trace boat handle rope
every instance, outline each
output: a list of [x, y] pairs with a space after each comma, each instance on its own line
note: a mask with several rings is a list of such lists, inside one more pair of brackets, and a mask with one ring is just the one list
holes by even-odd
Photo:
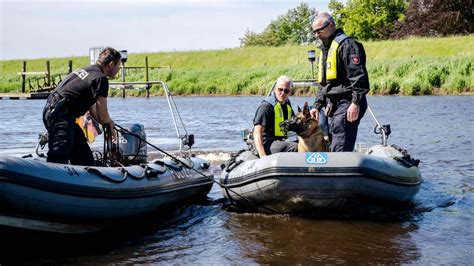
[[236, 158], [241, 154], [247, 150], [245, 149], [241, 149], [243, 150], [240, 150], [236, 153], [231, 154], [231, 158], [228, 160], [227, 165], [223, 170], [224, 170], [229, 173], [231, 171], [236, 167], [245, 161], [241, 159], [237, 161]]
[[[139, 176], [134, 175], [129, 172], [126, 168], [122, 167], [118, 169], [119, 171], [123, 173], [123, 174], [122, 178], [118, 180], [110, 177], [104, 174], [98, 169], [94, 167], [87, 167], [84, 169], [88, 172], [91, 172], [105, 179], [114, 183], [121, 183], [125, 181], [128, 177], [130, 177], [136, 180], [140, 180], [146, 177], [149, 178], [155, 178], [162, 174], [166, 173], [166, 169], [165, 171], [161, 171], [156, 169], [154, 169], [146, 165], [142, 165], [143, 169], [143, 173]], [[175, 167], [168, 164], [165, 164], [166, 167], [170, 167], [170, 168], [182, 170], [182, 167], [180, 168]]]
[[92, 167], [86, 167], [84, 168], [87, 172], [91, 172], [105, 179], [114, 183], [122, 183], [126, 180], [128, 176], [127, 175], [123, 175], [121, 179], [118, 180], [110, 177], [102, 173], [99, 169]]
[[255, 207], [259, 207], [268, 211], [269, 211], [274, 214], [283, 214], [273, 209], [257, 203], [241, 195], [233, 190], [209, 177], [202, 172], [198, 170], [191, 166], [191, 167], [186, 164], [176, 157], [170, 154], [156, 146], [144, 139], [143, 139], [137, 134], [131, 132], [125, 128], [117, 124], [115, 124], [116, 130], [121, 132], [124, 133], [124, 132], [133, 136], [140, 139], [145, 143], [149, 145], [165, 155], [171, 158], [174, 162], [191, 170], [192, 170], [201, 175], [207, 179], [215, 183], [222, 188], [227, 190], [233, 193], [249, 203]]
[[402, 157], [394, 157], [394, 160], [409, 168], [413, 166], [418, 167], [421, 160], [413, 158], [409, 153], [408, 155], [408, 151], [394, 144], [392, 144], [391, 147], [392, 147], [399, 151], [402, 155]]

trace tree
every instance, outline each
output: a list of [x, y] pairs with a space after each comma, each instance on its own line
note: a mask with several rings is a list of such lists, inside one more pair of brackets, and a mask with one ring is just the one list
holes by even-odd
[[239, 38], [242, 47], [255, 46], [278, 46], [286, 44], [302, 44], [312, 42], [315, 40], [311, 30], [311, 25], [312, 21], [317, 14], [316, 10], [309, 7], [308, 3], [301, 2], [295, 9], [291, 9], [284, 15], [280, 16], [269, 24], [262, 33], [257, 33], [247, 30], [242, 38]]
[[452, 1], [440, 0], [412, 0], [408, 9], [405, 15], [405, 20], [397, 24], [395, 30], [390, 36], [394, 38], [399, 38], [412, 35], [419, 36], [432, 36], [458, 34], [469, 34], [474, 32], [474, 20], [472, 4], [472, 0], [456, 0]]
[[393, 30], [396, 22], [404, 19], [403, 13], [405, 12], [408, 6], [407, 0], [347, 0], [346, 6], [337, 0], [331, 0], [329, 4], [329, 8], [335, 20], [337, 26], [343, 28], [346, 33], [360, 40], [381, 39], [387, 38]]

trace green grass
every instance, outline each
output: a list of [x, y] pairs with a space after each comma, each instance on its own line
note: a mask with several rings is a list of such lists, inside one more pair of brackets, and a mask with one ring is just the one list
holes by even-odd
[[[315, 49], [313, 44], [304, 46], [258, 47], [200, 51], [129, 54], [128, 66], [144, 66], [145, 56], [148, 56], [149, 66], [162, 66], [150, 72], [150, 80], [162, 80], [166, 82], [174, 94], [249, 95], [264, 94], [278, 76], [285, 74], [295, 79], [305, 79], [311, 76], [310, 65], [307, 59], [307, 50]], [[472, 92], [474, 52], [474, 35], [437, 38], [412, 38], [404, 40], [395, 40], [371, 42], [364, 43], [367, 55], [367, 62], [372, 94], [424, 95], [437, 94], [457, 94], [465, 92]], [[21, 71], [22, 60], [0, 61], [0, 92], [20, 92], [20, 76], [16, 73]], [[73, 60], [73, 68], [77, 68], [88, 64], [88, 57], [77, 57], [73, 58], [57, 58], [28, 60], [27, 71], [45, 71], [45, 60], [50, 60], [52, 74], [67, 73], [67, 60]], [[130, 71], [126, 77], [127, 81], [144, 81], [144, 72]], [[151, 94], [158, 95], [164, 93], [160, 87], [152, 87]], [[127, 93], [136, 96], [144, 95], [143, 91], [134, 90]], [[114, 95], [122, 95], [117, 89], [110, 94]], [[116, 80], [121, 80], [119, 75]]]

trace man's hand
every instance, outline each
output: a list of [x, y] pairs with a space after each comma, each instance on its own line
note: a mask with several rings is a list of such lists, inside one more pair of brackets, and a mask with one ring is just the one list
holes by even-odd
[[115, 129], [115, 122], [114, 124], [113, 120], [109, 120], [108, 122], [104, 124], [104, 126], [108, 126], [110, 128], [111, 134], [110, 136], [113, 143], [114, 142], [117, 140], [117, 133]]
[[353, 103], [352, 102], [347, 111], [347, 120], [350, 122], [354, 122], [358, 119], [359, 113], [360, 108], [358, 104]]
[[311, 117], [315, 119], [317, 121], [319, 121], [319, 113], [318, 109], [312, 108], [310, 111], [310, 113]]

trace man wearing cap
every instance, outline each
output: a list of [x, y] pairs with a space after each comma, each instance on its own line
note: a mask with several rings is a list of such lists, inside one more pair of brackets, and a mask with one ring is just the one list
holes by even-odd
[[286, 76], [280, 76], [277, 80], [273, 91], [260, 105], [257, 110], [253, 121], [254, 127], [253, 132], [253, 136], [256, 150], [260, 158], [278, 152], [297, 152], [297, 143], [293, 142], [285, 141], [288, 136], [286, 131], [281, 128], [280, 123], [290, 118], [294, 115], [289, 98], [292, 91], [292, 80]]
[[332, 136], [331, 147], [331, 152], [353, 151], [356, 142], [358, 126], [367, 108], [367, 104], [366, 95], [369, 90], [369, 83], [368, 74], [366, 68], [366, 55], [363, 45], [344, 33], [342, 29], [336, 27], [333, 17], [327, 13], [321, 13], [314, 20], [312, 25], [313, 31], [316, 37], [316, 44], [320, 50], [318, 61], [319, 72], [318, 73], [318, 80], [321, 86], [321, 90], [317, 94], [313, 108], [310, 112], [311, 116], [319, 120], [319, 112], [324, 106], [331, 123], [330, 127]]

